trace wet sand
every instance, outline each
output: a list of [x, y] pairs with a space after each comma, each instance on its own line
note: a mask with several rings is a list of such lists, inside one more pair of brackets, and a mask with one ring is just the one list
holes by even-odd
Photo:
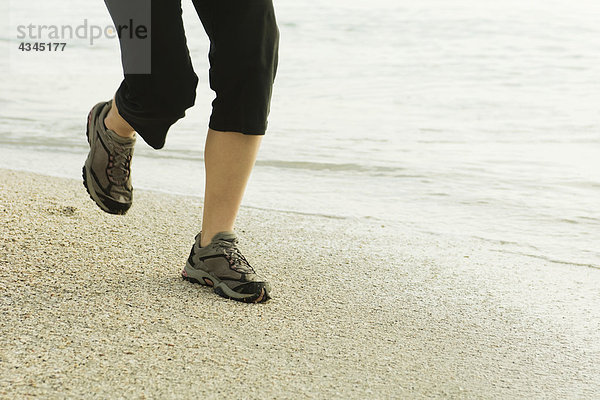
[[265, 304], [249, 305], [222, 299], [206, 288], [183, 281], [179, 275], [200, 225], [201, 199], [136, 190], [135, 204], [126, 217], [106, 215], [93, 204], [79, 181], [0, 169], [0, 398], [91, 398], [425, 398], [599, 398], [600, 392], [600, 270], [552, 263], [490, 249], [484, 242], [404, 231], [360, 221], [242, 208], [237, 226], [243, 252], [257, 269], [271, 281], [274, 299]]

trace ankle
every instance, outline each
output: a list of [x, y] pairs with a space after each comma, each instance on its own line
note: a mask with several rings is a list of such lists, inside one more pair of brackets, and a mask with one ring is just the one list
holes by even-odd
[[104, 120], [104, 126], [108, 129], [114, 132], [119, 136], [126, 138], [131, 138], [135, 135], [135, 131], [128, 128], [122, 124], [115, 122], [115, 119], [111, 117], [110, 110], [109, 113]]
[[200, 247], [205, 247], [209, 245], [212, 241], [212, 239], [214, 236], [214, 234], [206, 233], [203, 231], [201, 231], [200, 239]]
[[233, 232], [233, 230], [231, 229], [222, 229], [216, 231], [202, 230], [200, 236], [200, 247], [205, 247], [209, 245], [212, 241], [212, 240], [218, 233], [225, 232]]

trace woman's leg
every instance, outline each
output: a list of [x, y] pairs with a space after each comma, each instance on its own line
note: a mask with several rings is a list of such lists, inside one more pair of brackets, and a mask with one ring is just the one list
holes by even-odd
[[278, 32], [271, 0], [193, 0], [211, 42], [209, 55], [210, 67], [210, 84], [216, 95], [211, 116], [205, 150], [206, 181], [202, 228], [202, 232], [198, 235], [182, 274], [185, 279], [212, 286], [217, 294], [239, 301], [250, 302], [262, 302], [269, 299], [270, 288], [267, 282], [257, 275], [237, 246], [237, 238], [233, 230], [235, 221], [250, 174], [254, 164], [262, 136], [266, 129], [272, 87], [277, 64]]
[[88, 117], [87, 134], [90, 151], [83, 168], [83, 182], [91, 197], [102, 210], [115, 214], [125, 214], [131, 206], [133, 199], [133, 188], [131, 180], [131, 165], [137, 132], [149, 145], [157, 149], [163, 147], [169, 127], [185, 114], [185, 110], [194, 104], [197, 77], [193, 70], [186, 43], [180, 1], [174, 0], [139, 0], [104, 0], [116, 27], [130, 25], [140, 28], [151, 35], [121, 35], [120, 41], [124, 78], [112, 101], [100, 103], [93, 107]]
[[113, 99], [112, 106], [108, 112], [104, 120], [104, 124], [106, 128], [112, 130], [117, 134], [122, 137], [128, 138], [132, 138], [135, 134], [133, 127], [123, 119], [118, 110], [115, 103], [114, 98]]

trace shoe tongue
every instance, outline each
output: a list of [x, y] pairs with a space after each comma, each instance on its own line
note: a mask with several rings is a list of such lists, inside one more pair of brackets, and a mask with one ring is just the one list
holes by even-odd
[[126, 148], [132, 148], [135, 144], [136, 140], [136, 136], [134, 135], [133, 137], [129, 138], [123, 137], [117, 134], [117, 133], [110, 129], [106, 128], [105, 132], [111, 139], [113, 141], [119, 144], [121, 147]]
[[100, 111], [98, 117], [101, 121], [104, 121], [105, 116], [106, 117], [112, 106], [112, 101], [107, 101], [109, 102], [106, 102]]
[[214, 243], [214, 241], [223, 240], [227, 241], [234, 242], [236, 241], [237, 237], [235, 233], [230, 231], [223, 231], [225, 232], [220, 232], [215, 235], [212, 240]]

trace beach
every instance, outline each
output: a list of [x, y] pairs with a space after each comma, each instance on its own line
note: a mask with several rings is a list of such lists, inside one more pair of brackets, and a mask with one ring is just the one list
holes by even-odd
[[[318, 0], [309, 6], [290, 0], [275, 1], [280, 36], [280, 50], [268, 131], [256, 161], [236, 226], [242, 252], [272, 286], [272, 300], [264, 304], [243, 304], [218, 297], [211, 289], [184, 281], [180, 274], [201, 225], [205, 135], [215, 94], [209, 82], [209, 40], [192, 2], [181, 2], [189, 56], [199, 78], [195, 104], [169, 131], [166, 147], [157, 152], [139, 138], [133, 162], [134, 205], [125, 217], [105, 214], [90, 200], [81, 182], [81, 168], [89, 150], [84, 123], [92, 105], [112, 98], [123, 77], [117, 38], [51, 37], [19, 33], [27, 26], [108, 27], [113, 22], [103, 3], [85, 2], [74, 8], [68, 0], [17, 2], [1, 3], [5, 17], [0, 32], [0, 134], [0, 398], [319, 399], [596, 399], [600, 398], [600, 132], [597, 107], [600, 102], [600, 2], [535, 2], [483, 0], [399, 2], [395, 0]], [[65, 42], [60, 51], [27, 51], [24, 46], [38, 43]]]
[[265, 304], [244, 304], [226, 300], [206, 288], [181, 280], [180, 273], [200, 225], [201, 198], [137, 190], [133, 207], [125, 217], [107, 215], [98, 209], [77, 180], [0, 169], [0, 397], [5, 398], [345, 398], [597, 398], [600, 394], [600, 290], [600, 269], [548, 263], [538, 259], [494, 251], [474, 239], [444, 237], [391, 228], [382, 223], [242, 207], [237, 224], [241, 248], [254, 267], [272, 282], [273, 299]]

